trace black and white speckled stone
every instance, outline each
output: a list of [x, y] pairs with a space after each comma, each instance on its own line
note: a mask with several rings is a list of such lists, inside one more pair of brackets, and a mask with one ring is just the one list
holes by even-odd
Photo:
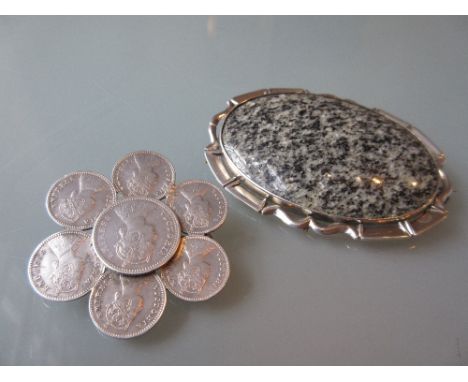
[[309, 94], [281, 94], [264, 96], [248, 101], [235, 109], [228, 115], [222, 130], [222, 142], [227, 155], [239, 170], [259, 186], [276, 195], [308, 210], [332, 216], [368, 220], [401, 218], [424, 207], [431, 202], [439, 187], [439, 179], [435, 162], [423, 144], [405, 128], [377, 113], [355, 104], [328, 96]]

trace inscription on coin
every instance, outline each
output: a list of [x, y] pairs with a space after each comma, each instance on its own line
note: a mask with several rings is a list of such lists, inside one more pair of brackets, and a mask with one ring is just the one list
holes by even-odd
[[178, 251], [171, 261], [162, 268], [160, 275], [167, 289], [176, 296], [184, 300], [191, 301], [201, 301], [209, 299], [218, 293], [225, 285], [229, 276], [229, 262], [226, 254], [223, 249], [217, 242], [210, 238], [201, 236], [189, 236], [182, 239]]
[[74, 229], [84, 229], [91, 228], [100, 212], [115, 202], [116, 196], [116, 192], [109, 180], [100, 174], [89, 172], [75, 172], [66, 175], [54, 183], [48, 193], [46, 203], [47, 209], [51, 217], [57, 224]]
[[91, 290], [104, 270], [104, 266], [97, 257], [91, 243], [90, 235], [84, 232], [64, 231], [52, 235], [46, 239], [36, 248], [31, 257], [28, 268], [29, 279], [34, 290], [44, 298], [56, 301], [67, 301], [79, 298]]
[[113, 182], [117, 190], [127, 197], [136, 197], [140, 196], [158, 199], [162, 199], [166, 194], [171, 185], [175, 182], [175, 170], [171, 163], [163, 156], [157, 153], [149, 151], [138, 151], [129, 154], [122, 159], [115, 165], [112, 175]]
[[169, 204], [175, 211], [179, 219], [183, 231], [189, 234], [205, 234], [213, 231], [221, 226], [225, 220], [227, 215], [227, 202], [222, 192], [215, 186], [208, 182], [200, 180], [189, 180], [176, 186], [174, 195], [168, 198]]
[[125, 199], [108, 208], [100, 215], [94, 227], [92, 237], [97, 254], [104, 264], [116, 272], [132, 275], [147, 273], [158, 268], [167, 262], [174, 255], [180, 240], [180, 226], [174, 212], [163, 203], [152, 199], [140, 197]]
[[107, 335], [119, 338], [128, 338], [140, 335], [152, 328], [160, 318], [166, 305], [166, 293], [164, 285], [159, 277], [153, 273], [144, 276], [136, 277], [124, 276], [110, 271], [103, 275], [91, 293], [89, 305], [90, 316], [98, 329]]

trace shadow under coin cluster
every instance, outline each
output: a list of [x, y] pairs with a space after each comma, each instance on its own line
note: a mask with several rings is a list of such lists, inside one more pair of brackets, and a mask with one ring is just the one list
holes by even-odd
[[[204, 301], [216, 295], [225, 285], [229, 276], [229, 261], [222, 247], [214, 240], [206, 235], [220, 227], [227, 216], [227, 202], [221, 191], [210, 183], [199, 180], [191, 180], [176, 185], [174, 167], [164, 156], [150, 151], [137, 151], [127, 155], [115, 165], [112, 174], [112, 183], [102, 175], [92, 172], [74, 172], [63, 177], [54, 183], [47, 195], [46, 206], [51, 218], [66, 229], [47, 237], [33, 252], [27, 269], [32, 288], [44, 298], [55, 301], [68, 301], [81, 297], [90, 291], [89, 310], [92, 321], [101, 332], [117, 338], [128, 338], [140, 335], [152, 328], [163, 314], [167, 300], [166, 289], [179, 298], [188, 301]], [[92, 232], [81, 231], [91, 228]]]

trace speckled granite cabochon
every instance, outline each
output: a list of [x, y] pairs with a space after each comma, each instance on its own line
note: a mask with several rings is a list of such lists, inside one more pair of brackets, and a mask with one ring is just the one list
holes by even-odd
[[434, 159], [421, 142], [405, 128], [376, 112], [348, 101], [327, 96], [307, 94], [281, 94], [267, 95], [249, 100], [237, 107], [227, 116], [221, 134], [222, 144], [228, 157], [243, 175], [268, 192], [312, 212], [334, 217], [368, 220], [399, 219], [422, 209], [431, 203], [438, 190], [439, 184], [438, 170]]

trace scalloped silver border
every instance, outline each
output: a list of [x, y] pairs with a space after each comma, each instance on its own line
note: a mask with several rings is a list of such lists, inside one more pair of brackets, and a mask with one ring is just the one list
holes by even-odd
[[[208, 128], [210, 142], [205, 149], [205, 158], [217, 181], [232, 195], [251, 208], [264, 215], [273, 215], [289, 226], [312, 231], [318, 234], [327, 235], [342, 233], [346, 234], [354, 239], [375, 239], [406, 238], [416, 236], [428, 230], [446, 218], [448, 213], [444, 205], [452, 191], [450, 183], [442, 168], [445, 156], [426, 136], [413, 126], [380, 109], [372, 109], [406, 129], [420, 140], [433, 157], [438, 168], [440, 184], [440, 190], [435, 196], [431, 204], [424, 209], [399, 220], [387, 221], [365, 222], [354, 219], [342, 221], [332, 217], [325, 217], [317, 213], [311, 212], [265, 191], [241, 173], [228, 158], [221, 143], [219, 126], [237, 106], [250, 100], [261, 96], [275, 94], [310, 93], [305, 89], [276, 88], [272, 89], [262, 89], [237, 96], [228, 101], [226, 109], [213, 117]], [[332, 95], [326, 95], [367, 108], [351, 100], [339, 98]]]

